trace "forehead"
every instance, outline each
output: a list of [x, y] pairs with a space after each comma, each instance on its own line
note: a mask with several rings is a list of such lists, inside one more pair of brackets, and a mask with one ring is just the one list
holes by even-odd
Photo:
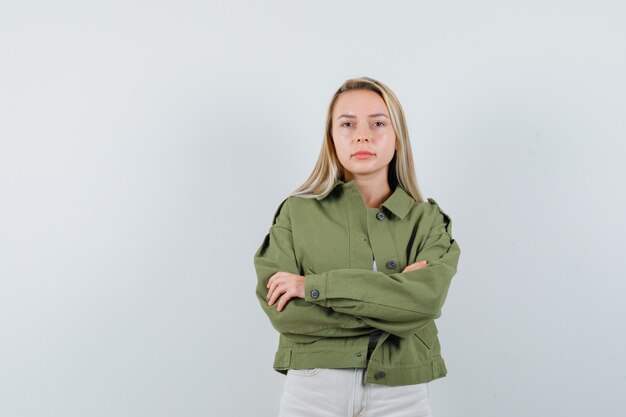
[[365, 116], [370, 114], [379, 113], [388, 114], [388, 111], [384, 101], [378, 93], [370, 90], [352, 90], [341, 93], [335, 103], [333, 110], [333, 116], [346, 113], [349, 114]]

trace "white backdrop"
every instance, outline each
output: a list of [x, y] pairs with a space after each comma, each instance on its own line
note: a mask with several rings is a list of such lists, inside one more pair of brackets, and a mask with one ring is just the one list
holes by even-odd
[[433, 197], [453, 219], [453, 232], [463, 252], [438, 326], [449, 375], [429, 384], [435, 417], [623, 416], [626, 409], [625, 279], [619, 251], [623, 250], [626, 111], [626, 6], [617, 1], [319, 1], [312, 2], [256, 1], [1, 1], [0, 6], [0, 416], [118, 417], [275, 416], [284, 377], [271, 368], [277, 337], [254, 296], [256, 276], [251, 258], [270, 226], [276, 205], [309, 175], [321, 146], [325, 111], [332, 94], [345, 79], [364, 75], [380, 79], [396, 92], [407, 115], [419, 182], [425, 197]]

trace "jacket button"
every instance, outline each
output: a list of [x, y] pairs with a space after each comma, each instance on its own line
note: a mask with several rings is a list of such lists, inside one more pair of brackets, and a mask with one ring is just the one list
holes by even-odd
[[383, 220], [385, 218], [385, 214], [381, 211], [377, 213], [376, 216], [378, 220]]
[[386, 265], [387, 267], [387, 268], [391, 269], [395, 269], [397, 265], [395, 261], [393, 260], [389, 260], [391, 261], [388, 261]]
[[320, 295], [318, 290], [314, 289], [310, 292], [310, 294], [313, 299], [317, 299], [319, 296]]
[[385, 377], [386, 376], [385, 372], [381, 371], [377, 371], [374, 376], [376, 380], [377, 379], [381, 379]]

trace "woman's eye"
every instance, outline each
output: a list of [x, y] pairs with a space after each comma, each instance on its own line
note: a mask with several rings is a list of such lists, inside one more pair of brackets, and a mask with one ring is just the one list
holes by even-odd
[[384, 126], [384, 123], [379, 121], [373, 123], [377, 124], [378, 127], [383, 126]]
[[340, 125], [343, 126], [344, 126], [351, 123], [352, 122], [344, 122]]

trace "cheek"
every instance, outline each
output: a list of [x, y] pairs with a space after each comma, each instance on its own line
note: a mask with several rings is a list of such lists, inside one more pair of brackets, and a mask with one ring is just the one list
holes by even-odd
[[396, 139], [395, 134], [391, 133], [386, 139], [385, 154], [390, 157], [389, 158], [393, 157], [393, 155], [395, 151], [396, 143]]
[[335, 148], [337, 151], [337, 153], [342, 154], [346, 152], [347, 150], [347, 145], [344, 137], [340, 134], [336, 136], [333, 136], [333, 141]]
[[392, 153], [395, 149], [397, 138], [395, 133], [392, 129], [386, 136], [387, 142], [389, 147], [392, 148]]
[[339, 146], [335, 145], [337, 155], [340, 160], [346, 160], [347, 158], [348, 151], [343, 147], [342, 147], [340, 143]]
[[337, 141], [340, 141], [345, 140], [345, 136], [346, 136], [345, 130], [340, 129], [342, 128], [336, 128], [338, 129], [333, 129], [332, 134], [333, 138]]

